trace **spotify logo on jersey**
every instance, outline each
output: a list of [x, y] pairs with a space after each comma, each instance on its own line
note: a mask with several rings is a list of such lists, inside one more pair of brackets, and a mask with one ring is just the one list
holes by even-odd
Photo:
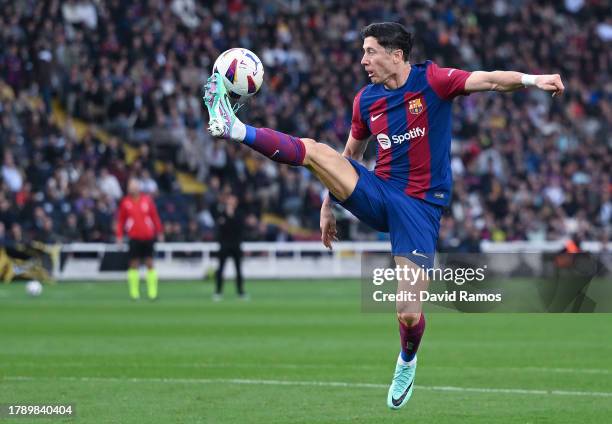
[[385, 150], [390, 148], [391, 146], [391, 142], [389, 138], [386, 134], [381, 133], [377, 135], [377, 140], [381, 147], [381, 148]]
[[426, 132], [426, 129], [421, 127], [411, 129], [404, 134], [398, 135], [394, 135], [390, 138], [386, 134], [382, 133], [377, 135], [377, 140], [380, 144], [381, 148], [385, 150], [390, 148], [392, 144], [401, 144], [405, 141], [408, 141], [415, 138], [425, 136]]

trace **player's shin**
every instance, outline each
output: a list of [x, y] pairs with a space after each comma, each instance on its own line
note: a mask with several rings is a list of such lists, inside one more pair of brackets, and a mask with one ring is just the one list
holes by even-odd
[[[396, 303], [397, 315], [399, 326], [401, 349], [400, 356], [397, 362], [411, 363], [414, 361], [425, 329], [425, 318], [422, 312], [422, 303], [420, 300], [420, 293], [427, 290], [429, 283], [429, 278], [423, 278], [411, 279], [409, 278], [398, 279], [398, 293], [407, 293], [412, 296], [407, 300], [399, 301]], [[404, 257], [396, 256], [396, 262], [398, 266], [405, 267], [404, 269], [419, 269], [415, 262]]]
[[127, 272], [127, 279], [130, 298], [134, 299], [138, 299], [140, 297], [139, 290], [139, 271], [135, 268], [129, 268]]
[[303, 165], [306, 150], [304, 144], [300, 138], [289, 135], [267, 128], [256, 128], [246, 125], [246, 134], [243, 143], [260, 153], [277, 162], [297, 166]]
[[425, 318], [423, 313], [421, 313], [420, 318], [414, 325], [410, 326], [403, 321], [400, 316], [399, 323], [399, 327], [401, 346], [401, 354], [400, 352], [401, 359], [405, 362], [411, 362], [415, 357], [425, 330]]
[[147, 288], [147, 292], [149, 299], [156, 299], [158, 294], [158, 275], [156, 269], [148, 269], [146, 277]]

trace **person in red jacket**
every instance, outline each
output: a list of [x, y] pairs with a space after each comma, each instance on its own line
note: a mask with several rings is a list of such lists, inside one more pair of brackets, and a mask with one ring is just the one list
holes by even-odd
[[158, 276], [153, 264], [154, 243], [156, 239], [163, 240], [163, 228], [154, 202], [150, 195], [140, 193], [140, 182], [135, 178], [131, 178], [128, 182], [128, 194], [122, 199], [118, 209], [116, 235], [117, 243], [121, 243], [125, 230], [129, 239], [129, 268], [127, 274], [127, 279], [130, 297], [134, 300], [140, 299], [138, 266], [144, 261], [148, 269], [146, 277], [148, 299], [155, 300], [158, 294]]

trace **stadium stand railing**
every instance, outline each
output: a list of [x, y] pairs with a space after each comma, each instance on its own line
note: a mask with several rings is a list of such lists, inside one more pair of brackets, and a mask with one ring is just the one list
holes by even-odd
[[[360, 278], [362, 271], [362, 259], [364, 254], [373, 254], [380, 253], [389, 256], [390, 246], [389, 242], [337, 242], [332, 251], [327, 250], [320, 242], [246, 242], [242, 245], [245, 255], [242, 268], [246, 279], [270, 279], [293, 278], [315, 279], [336, 278]], [[124, 279], [125, 247], [116, 244], [94, 243], [71, 243], [62, 246], [61, 259], [56, 265], [53, 274], [57, 280], [88, 280], [95, 281]], [[210, 275], [217, 265], [215, 253], [218, 249], [218, 244], [213, 242], [156, 243], [157, 258], [156, 262], [160, 278], [167, 280], [184, 280], [203, 279]], [[480, 248], [484, 254], [496, 254], [497, 258], [495, 264], [499, 267], [511, 267], [514, 262], [525, 260], [538, 267], [541, 254], [557, 252], [563, 249], [564, 240], [549, 242], [545, 241], [492, 243], [483, 241]], [[582, 242], [583, 251], [596, 253], [605, 250], [601, 243], [596, 241]], [[234, 266], [226, 266], [225, 275], [230, 278], [234, 277]]]

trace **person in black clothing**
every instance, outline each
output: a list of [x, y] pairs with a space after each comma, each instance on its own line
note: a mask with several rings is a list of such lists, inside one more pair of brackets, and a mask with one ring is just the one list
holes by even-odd
[[236, 272], [236, 283], [238, 296], [245, 301], [248, 297], [244, 291], [241, 264], [242, 255], [241, 242], [243, 238], [244, 228], [244, 217], [242, 213], [238, 208], [239, 201], [235, 195], [229, 194], [219, 206], [217, 217], [217, 240], [220, 244], [220, 249], [218, 253], [219, 259], [219, 267], [216, 273], [216, 288], [213, 296], [213, 300], [218, 301], [222, 299], [223, 283], [223, 273], [226, 260], [229, 256], [234, 260]]

